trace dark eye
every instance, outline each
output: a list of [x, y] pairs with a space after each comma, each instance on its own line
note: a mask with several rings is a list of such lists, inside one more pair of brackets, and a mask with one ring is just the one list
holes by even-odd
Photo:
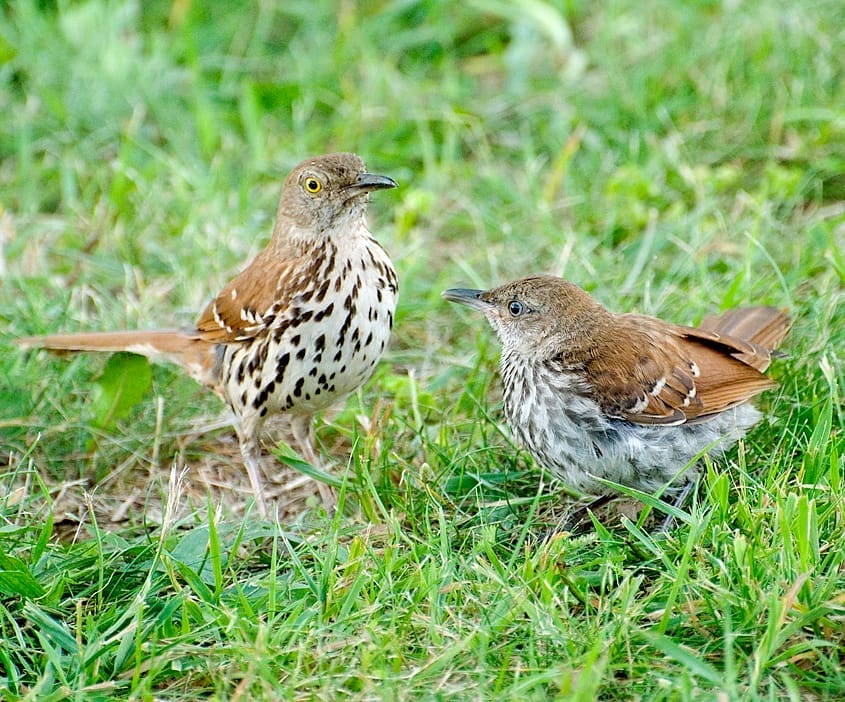
[[322, 183], [316, 178], [312, 177], [308, 177], [304, 182], [304, 187], [308, 193], [315, 194], [321, 191], [322, 187]]
[[508, 310], [512, 317], [517, 317], [524, 313], [526, 309], [523, 303], [517, 300], [511, 300], [508, 305]]

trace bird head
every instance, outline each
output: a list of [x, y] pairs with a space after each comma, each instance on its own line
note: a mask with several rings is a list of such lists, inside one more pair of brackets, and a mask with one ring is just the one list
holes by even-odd
[[553, 357], [561, 348], [579, 345], [588, 339], [596, 325], [608, 312], [578, 286], [554, 276], [531, 276], [488, 290], [462, 289], [448, 289], [442, 293], [444, 298], [483, 312], [495, 331], [506, 352], [537, 360]]
[[349, 153], [334, 153], [305, 160], [294, 168], [284, 183], [278, 209], [277, 228], [291, 225], [301, 232], [311, 232], [317, 235], [330, 231], [357, 225], [364, 216], [370, 192], [377, 190], [398, 187], [392, 178], [367, 172], [364, 161], [357, 155]]

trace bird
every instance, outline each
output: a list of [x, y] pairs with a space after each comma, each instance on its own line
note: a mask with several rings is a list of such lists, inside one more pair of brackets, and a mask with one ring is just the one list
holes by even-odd
[[534, 459], [573, 491], [601, 496], [591, 506], [603, 503], [616, 493], [604, 480], [652, 494], [684, 496], [696, 479], [697, 460], [706, 452], [719, 457], [763, 417], [750, 400], [776, 383], [764, 374], [790, 327], [790, 319], [782, 309], [762, 306], [737, 308], [704, 319], [699, 327], [681, 326], [648, 315], [613, 313], [576, 284], [555, 276], [533, 275], [487, 290], [452, 288], [441, 293], [444, 298], [484, 313], [502, 345], [500, 363], [505, 418], [513, 433]]
[[268, 516], [260, 465], [261, 453], [260, 432], [268, 416], [281, 414], [287, 418], [296, 447], [308, 464], [320, 465], [314, 447], [313, 416], [363, 385], [371, 376], [389, 341], [398, 297], [398, 277], [389, 256], [368, 229], [365, 218], [370, 192], [398, 187], [393, 178], [368, 172], [361, 157], [351, 153], [335, 153], [308, 158], [292, 169], [283, 184], [272, 235], [264, 249], [209, 302], [192, 328], [60, 334], [19, 338], [16, 343], [23, 348], [39, 347], [59, 351], [127, 351], [181, 366], [189, 375], [221, 397], [235, 414], [239, 445], [259, 513]]

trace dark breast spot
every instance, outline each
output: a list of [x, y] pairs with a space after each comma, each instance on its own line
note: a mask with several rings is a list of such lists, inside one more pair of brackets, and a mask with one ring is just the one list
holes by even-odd
[[320, 287], [315, 296], [315, 302], [322, 302], [327, 294], [331, 279], [327, 277], [323, 283]]
[[253, 401], [253, 408], [258, 409], [266, 405], [267, 393], [266, 389], [260, 391], [256, 396]]
[[327, 316], [331, 315], [333, 311], [333, 303], [330, 302], [327, 306], [315, 314], [314, 317], [315, 321], [320, 321]]
[[290, 354], [286, 352], [281, 356], [279, 358], [277, 364], [276, 376], [275, 378], [276, 382], [281, 383], [284, 378], [285, 372], [290, 360]]
[[344, 343], [346, 334], [349, 329], [351, 325], [354, 312], [354, 306], [348, 313], [339, 331], [338, 337], [336, 345], [340, 348]]

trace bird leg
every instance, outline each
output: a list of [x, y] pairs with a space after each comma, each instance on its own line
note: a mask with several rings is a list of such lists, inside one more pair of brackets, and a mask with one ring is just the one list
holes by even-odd
[[[320, 467], [321, 463], [314, 448], [314, 440], [313, 419], [311, 415], [303, 414], [297, 414], [290, 417], [289, 425], [297, 449], [303, 458], [314, 467]], [[337, 502], [334, 492], [330, 486], [318, 480], [317, 482], [318, 490], [327, 513], [331, 514], [336, 506]]]
[[[563, 529], [565, 531], [574, 532], [581, 522], [586, 516], [588, 512], [593, 512], [619, 495], [608, 494], [599, 496], [586, 505], [580, 507], [571, 514], [565, 523]], [[673, 507], [681, 508], [696, 484], [693, 480], [684, 484], [682, 488], [671, 503]], [[675, 518], [670, 514], [663, 519], [656, 533], [666, 533], [674, 526]]]
[[[685, 483], [672, 502], [672, 506], [680, 509], [686, 501], [686, 500], [697, 484], [696, 480], [691, 480]], [[674, 515], [667, 514], [656, 532], [661, 534], [666, 533], [674, 526], [675, 520]]]
[[261, 448], [258, 436], [258, 427], [249, 418], [243, 417], [237, 429], [240, 447], [244, 463], [252, 489], [257, 509], [262, 518], [267, 518], [268, 514], [267, 504], [263, 486], [263, 478], [260, 467]]

